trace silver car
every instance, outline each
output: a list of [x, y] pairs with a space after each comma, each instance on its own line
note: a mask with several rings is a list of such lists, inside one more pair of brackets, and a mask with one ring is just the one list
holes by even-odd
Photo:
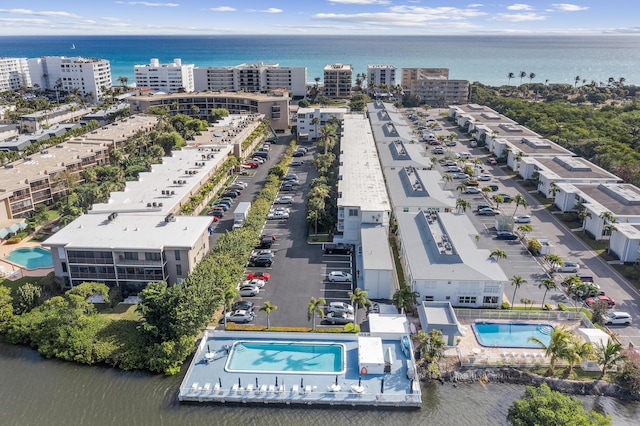
[[352, 323], [354, 320], [354, 315], [352, 314], [345, 313], [329, 312], [325, 318], [325, 319], [332, 324], [340, 324], [344, 325], [345, 324]]

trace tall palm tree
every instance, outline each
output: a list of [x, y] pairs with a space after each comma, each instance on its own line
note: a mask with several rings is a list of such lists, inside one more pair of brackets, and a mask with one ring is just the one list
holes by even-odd
[[565, 375], [569, 378], [572, 374], [575, 364], [580, 364], [583, 360], [593, 355], [593, 348], [591, 342], [585, 342], [580, 338], [572, 333], [570, 336], [569, 343], [566, 347], [562, 355], [562, 356], [567, 362], [568, 366], [565, 371]]
[[556, 181], [552, 181], [549, 186], [548, 194], [552, 196], [553, 197], [555, 197], [559, 189]]
[[606, 370], [612, 365], [620, 361], [623, 357], [621, 344], [613, 341], [612, 339], [608, 339], [606, 346], [601, 342], [595, 346], [595, 356], [597, 360], [598, 364], [602, 366], [601, 374], [600, 379], [602, 379], [606, 373]]
[[504, 197], [501, 195], [495, 195], [493, 199], [496, 205], [496, 208], [499, 209], [500, 204], [504, 203]]
[[549, 371], [549, 375], [553, 375], [555, 371], [555, 365], [557, 360], [561, 358], [570, 342], [570, 333], [564, 325], [553, 329], [551, 333], [549, 343], [546, 343], [537, 337], [530, 337], [527, 341], [535, 343], [545, 350], [545, 356], [550, 358]]
[[317, 139], [319, 135], [318, 130], [318, 124], [320, 124], [320, 120], [318, 117], [314, 117], [311, 121], [311, 124], [315, 126], [315, 135], [316, 139]]
[[516, 293], [520, 286], [527, 283], [527, 280], [526, 280], [519, 275], [515, 275], [510, 279], [511, 283], [514, 288], [513, 296], [512, 301], [512, 308], [515, 303], [516, 298], [515, 300]]
[[276, 305], [272, 305], [269, 301], [265, 301], [263, 305], [263, 306], [258, 310], [263, 311], [267, 314], [267, 329], [270, 329], [270, 314], [272, 310], [276, 310], [278, 308]]
[[348, 295], [351, 301], [355, 305], [354, 314], [354, 330], [357, 324], [357, 316], [358, 310], [360, 306], [365, 307], [373, 304], [367, 297], [368, 292], [366, 291], [360, 290], [360, 288], [356, 287], [353, 292], [349, 292]]
[[471, 203], [469, 201], [462, 198], [458, 198], [456, 201], [456, 207], [458, 211], [462, 210], [462, 212], [466, 212], [466, 209], [471, 207]]
[[312, 319], [312, 328], [315, 332], [316, 326], [316, 313], [321, 317], [319, 318], [324, 318], [325, 314], [322, 307], [326, 304], [326, 300], [322, 298], [318, 298], [312, 297], [308, 306], [308, 321]]
[[396, 290], [393, 295], [392, 300], [397, 309], [406, 312], [412, 311], [420, 295], [419, 293], [412, 290], [409, 286], [405, 285]]
[[526, 77], [527, 75], [528, 74], [524, 71], [521, 71], [519, 75], [520, 79], [520, 85], [522, 85], [522, 79]]
[[517, 194], [513, 199], [512, 201], [514, 202], [516, 206], [513, 213], [513, 217], [515, 217], [515, 214], [519, 206], [522, 206], [523, 208], [527, 208], [528, 204], [523, 194]]
[[545, 290], [542, 303], [541, 305], [543, 309], [544, 308], [546, 296], [548, 291], [552, 290], [557, 288], [557, 285], [555, 281], [551, 278], [547, 277], [542, 280], [538, 287], [539, 288], [545, 287]]
[[499, 248], [496, 248], [495, 250], [490, 253], [490, 257], [496, 259], [496, 261], [499, 261], [501, 259], [506, 259], [507, 257], [507, 253], [503, 250]]
[[564, 263], [563, 259], [559, 255], [551, 253], [544, 255], [544, 259], [551, 265], [552, 271], [556, 267], [564, 265]]
[[223, 308], [224, 320], [224, 326], [226, 330], [227, 324], [227, 313], [232, 307], [234, 301], [239, 299], [240, 295], [235, 287], [231, 287], [226, 290], [223, 296], [224, 310]]
[[335, 136], [334, 128], [330, 126], [325, 126], [320, 129], [318, 136], [318, 142], [324, 145], [324, 154], [326, 155], [328, 151], [329, 145], [333, 146], [334, 139], [336, 135]]
[[510, 85], [510, 80], [514, 78], [515, 78], [515, 74], [513, 72], [509, 72], [507, 76], [508, 78], [508, 85]]
[[576, 88], [578, 83], [581, 81], [581, 78], [578, 74], [576, 77], [575, 75], [574, 82], [574, 88]]
[[325, 201], [329, 196], [329, 188], [324, 185], [317, 185], [309, 192], [308, 197], [308, 209], [315, 212], [315, 233], [317, 236], [318, 230], [318, 216], [320, 211], [324, 210], [326, 205]]
[[581, 222], [581, 227], [584, 233], [586, 230], [586, 219], [592, 217], [592, 214], [588, 210], [582, 203], [581, 207], [577, 208], [577, 215]]
[[467, 187], [464, 183], [460, 183], [456, 188], [459, 192], [460, 193], [464, 192], [467, 188]]
[[445, 174], [443, 177], [443, 179], [445, 182], [444, 188], [446, 188], [447, 184], [453, 182], [453, 176], [450, 174]]
[[534, 78], [535, 80], [536, 75], [535, 73], [531, 72], [528, 77], [530, 81], [530, 85], [532, 81]]

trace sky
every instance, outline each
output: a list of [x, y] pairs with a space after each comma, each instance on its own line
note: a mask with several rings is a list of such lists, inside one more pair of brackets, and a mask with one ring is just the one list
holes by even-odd
[[12, 1], [0, 0], [0, 36], [15, 35], [153, 35], [179, 34], [192, 35], [217, 34], [324, 34], [385, 35], [496, 34], [640, 34], [640, 3], [636, 0], [575, 0], [571, 3], [534, 0], [522, 3], [494, 1], [474, 3], [470, 1], [452, 0], [175, 0], [168, 1], [62, 0], [30, 0]]

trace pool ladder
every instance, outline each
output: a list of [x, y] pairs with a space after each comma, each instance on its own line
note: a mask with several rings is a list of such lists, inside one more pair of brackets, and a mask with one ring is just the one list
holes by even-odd
[[546, 325], [542, 326], [540, 326], [538, 327], [538, 331], [542, 334], [546, 335], [550, 335], [550, 334], [553, 329], [553, 327]]

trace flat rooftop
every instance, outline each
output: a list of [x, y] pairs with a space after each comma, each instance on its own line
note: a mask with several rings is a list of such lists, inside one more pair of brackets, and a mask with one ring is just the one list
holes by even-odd
[[612, 212], [614, 215], [625, 216], [640, 216], [640, 188], [630, 184], [601, 184], [597, 185], [577, 184], [573, 184], [573, 186], [601, 205], [607, 210]]
[[550, 171], [560, 179], [598, 179], [619, 181], [621, 179], [581, 157], [571, 157], [563, 156], [550, 158], [540, 157], [529, 160], [537, 163], [544, 168]]
[[43, 246], [63, 246], [68, 249], [117, 250], [145, 250], [154, 249], [161, 250], [167, 247], [188, 249], [193, 248], [212, 222], [212, 217], [206, 216], [175, 216], [175, 221], [166, 222], [162, 215], [118, 215], [115, 219], [109, 220], [109, 214], [86, 214], [79, 217], [43, 242]]
[[538, 156], [540, 155], [547, 156], [566, 155], [571, 156], [576, 155], [571, 151], [564, 148], [550, 140], [534, 136], [526, 136], [518, 140], [512, 140], [500, 137], [496, 140], [500, 141], [502, 138], [507, 144], [529, 156]]
[[393, 261], [389, 247], [387, 229], [381, 225], [371, 224], [362, 224], [360, 232], [363, 250], [362, 256], [363, 258], [363, 269], [368, 270], [382, 270], [393, 271]]
[[159, 121], [159, 117], [154, 115], [142, 114], [137, 114], [109, 124], [101, 127], [91, 132], [68, 140], [72, 142], [98, 141], [114, 143], [115, 142], [123, 141], [140, 131], [145, 132], [150, 132]]
[[474, 239], [477, 231], [465, 213], [444, 213], [430, 214], [426, 212], [410, 213], [396, 212], [399, 230], [413, 279], [435, 281], [433, 280], [480, 281], [492, 281], [507, 282], [508, 278], [495, 260], [491, 259], [489, 250], [477, 248]]
[[[419, 408], [422, 404], [420, 386], [418, 382], [407, 377], [407, 364], [416, 365], [413, 358], [408, 359], [401, 349], [401, 340], [382, 339], [382, 351], [385, 358], [390, 352], [392, 359], [389, 372], [384, 374], [362, 374], [359, 367], [358, 334], [318, 333], [281, 333], [207, 330], [194, 356], [180, 387], [178, 399], [183, 402], [256, 404], [265, 405], [291, 405], [295, 404], [327, 406], [344, 405], [355, 406], [407, 408]], [[228, 372], [227, 360], [234, 355], [234, 343], [243, 341], [273, 343], [284, 342], [294, 344], [300, 342], [316, 344], [344, 344], [346, 367], [344, 373], [316, 373], [309, 371], [294, 371], [303, 367], [296, 364], [284, 371], [275, 373], [270, 372], [250, 371], [251, 366], [247, 365], [247, 372]], [[262, 364], [274, 362], [265, 354], [264, 358], [256, 361]], [[339, 387], [335, 392], [332, 388], [337, 382]], [[361, 392], [354, 391], [360, 385]], [[229, 354], [225, 347], [231, 348]]]
[[425, 170], [408, 166], [410, 167], [389, 167], [385, 168], [385, 174], [392, 203], [395, 209], [407, 207], [411, 208], [434, 209], [443, 210], [449, 208], [454, 209], [456, 206], [456, 194], [451, 189], [455, 188], [453, 183], [449, 184], [452, 188], [445, 190], [443, 188], [445, 184], [440, 173], [435, 170]]
[[338, 191], [342, 195], [337, 199], [338, 206], [359, 206], [362, 211], [390, 211], [391, 208], [377, 151], [369, 123], [364, 114], [345, 114], [343, 122], [343, 130], [342, 135], [339, 173], [342, 177], [338, 184]]
[[473, 117], [474, 121], [479, 124], [488, 123], [516, 123], [515, 121], [501, 114], [486, 106], [475, 104], [466, 104], [464, 105], [458, 105], [451, 107], [458, 111], [458, 115], [462, 114]]
[[541, 136], [525, 127], [515, 123], [507, 123], [503, 122], [497, 123], [486, 122], [482, 122], [482, 126], [489, 129], [489, 135], [496, 131], [499, 139], [512, 139], [516, 138], [519, 140], [523, 138], [541, 138]]

